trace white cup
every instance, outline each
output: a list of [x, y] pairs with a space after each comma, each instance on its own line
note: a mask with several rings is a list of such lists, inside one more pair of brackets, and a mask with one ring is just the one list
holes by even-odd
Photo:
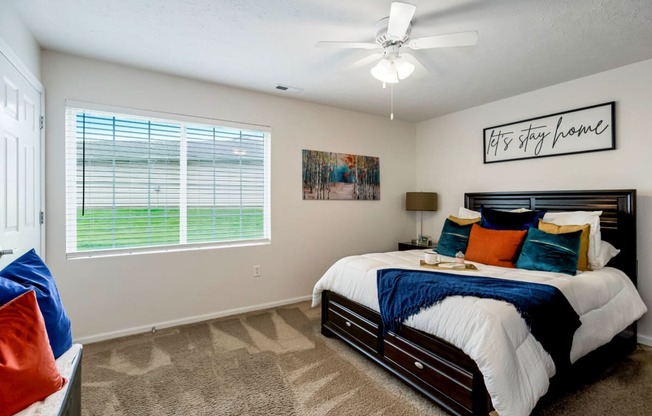
[[440, 257], [437, 253], [431, 252], [426, 252], [424, 255], [424, 259], [425, 263], [431, 265], [438, 264], [440, 261]]

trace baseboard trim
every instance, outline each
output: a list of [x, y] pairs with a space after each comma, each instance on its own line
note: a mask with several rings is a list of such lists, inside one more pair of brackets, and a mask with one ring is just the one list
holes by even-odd
[[156, 322], [149, 324], [121, 330], [108, 332], [73, 339], [73, 343], [87, 344], [141, 333], [150, 332], [153, 326], [158, 330], [171, 327], [184, 325], [234, 315], [282, 306], [312, 299], [312, 295], [307, 295], [299, 297], [261, 304], [211, 313], [210, 314], [198, 315], [180, 319], [161, 322]]
[[641, 344], [652, 347], [652, 337], [646, 336], [639, 334], [637, 334], [637, 341], [640, 345]]
[[[115, 331], [107, 332], [73, 339], [73, 343], [87, 344], [141, 333], [150, 332], [152, 327], [156, 327], [157, 330], [176, 326], [189, 324], [244, 313], [277, 307], [309, 300], [313, 299], [311, 294], [299, 297], [245, 307], [216, 312], [208, 314], [194, 316], [175, 320], [153, 323], [146, 325]], [[637, 343], [652, 347], [652, 337], [637, 334]]]

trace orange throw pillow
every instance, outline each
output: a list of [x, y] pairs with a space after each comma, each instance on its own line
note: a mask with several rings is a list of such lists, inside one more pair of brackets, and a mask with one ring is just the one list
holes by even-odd
[[54, 356], [50, 346], [43, 318], [37, 303], [35, 292], [31, 290], [12, 300], [0, 308], [0, 416], [12, 415], [17, 412], [61, 389], [65, 383], [56, 366]]
[[474, 223], [469, 237], [469, 241], [465, 257], [466, 260], [473, 261], [496, 266], [514, 268], [514, 264], [517, 259], [520, 247], [527, 233], [527, 230], [497, 230], [485, 229]]

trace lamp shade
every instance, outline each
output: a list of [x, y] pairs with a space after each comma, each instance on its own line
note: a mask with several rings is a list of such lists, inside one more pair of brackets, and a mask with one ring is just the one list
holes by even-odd
[[437, 198], [437, 193], [429, 192], [406, 192], [406, 210], [415, 211], [436, 211], [438, 199]]

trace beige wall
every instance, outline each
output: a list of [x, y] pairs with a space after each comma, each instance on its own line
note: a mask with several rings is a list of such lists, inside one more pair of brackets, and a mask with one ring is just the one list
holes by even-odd
[[[46, 161], [47, 217], [47, 261], [56, 277], [62, 297], [73, 323], [73, 334], [76, 339], [89, 340], [141, 330], [163, 323], [178, 323], [291, 300], [309, 295], [316, 281], [334, 261], [343, 256], [358, 253], [395, 250], [398, 241], [411, 238], [414, 230], [414, 216], [403, 210], [404, 193], [415, 187], [415, 124], [257, 93], [45, 51], [42, 55], [42, 79], [47, 91]], [[272, 127], [272, 241], [271, 245], [88, 259], [65, 260], [64, 117], [65, 98], [110, 105], [132, 107], [267, 125]], [[381, 201], [303, 201], [301, 189], [301, 149], [323, 150], [381, 157]], [[254, 264], [262, 265], [262, 278], [252, 278]]]
[[[650, 135], [650, 111], [652, 99], [652, 59], [643, 62], [440, 117], [417, 124], [417, 185], [419, 189], [439, 192], [440, 209], [425, 223], [429, 234], [438, 235], [447, 215], [457, 212], [458, 207], [462, 205], [464, 192], [483, 191], [497, 191], [637, 188], [637, 213], [638, 227], [637, 236], [639, 267], [638, 288], [648, 307], [652, 307], [652, 200], [652, 141]], [[616, 101], [616, 150], [483, 165], [483, 128], [609, 101]], [[652, 346], [652, 317], [650, 312], [639, 321], [640, 340]]]

